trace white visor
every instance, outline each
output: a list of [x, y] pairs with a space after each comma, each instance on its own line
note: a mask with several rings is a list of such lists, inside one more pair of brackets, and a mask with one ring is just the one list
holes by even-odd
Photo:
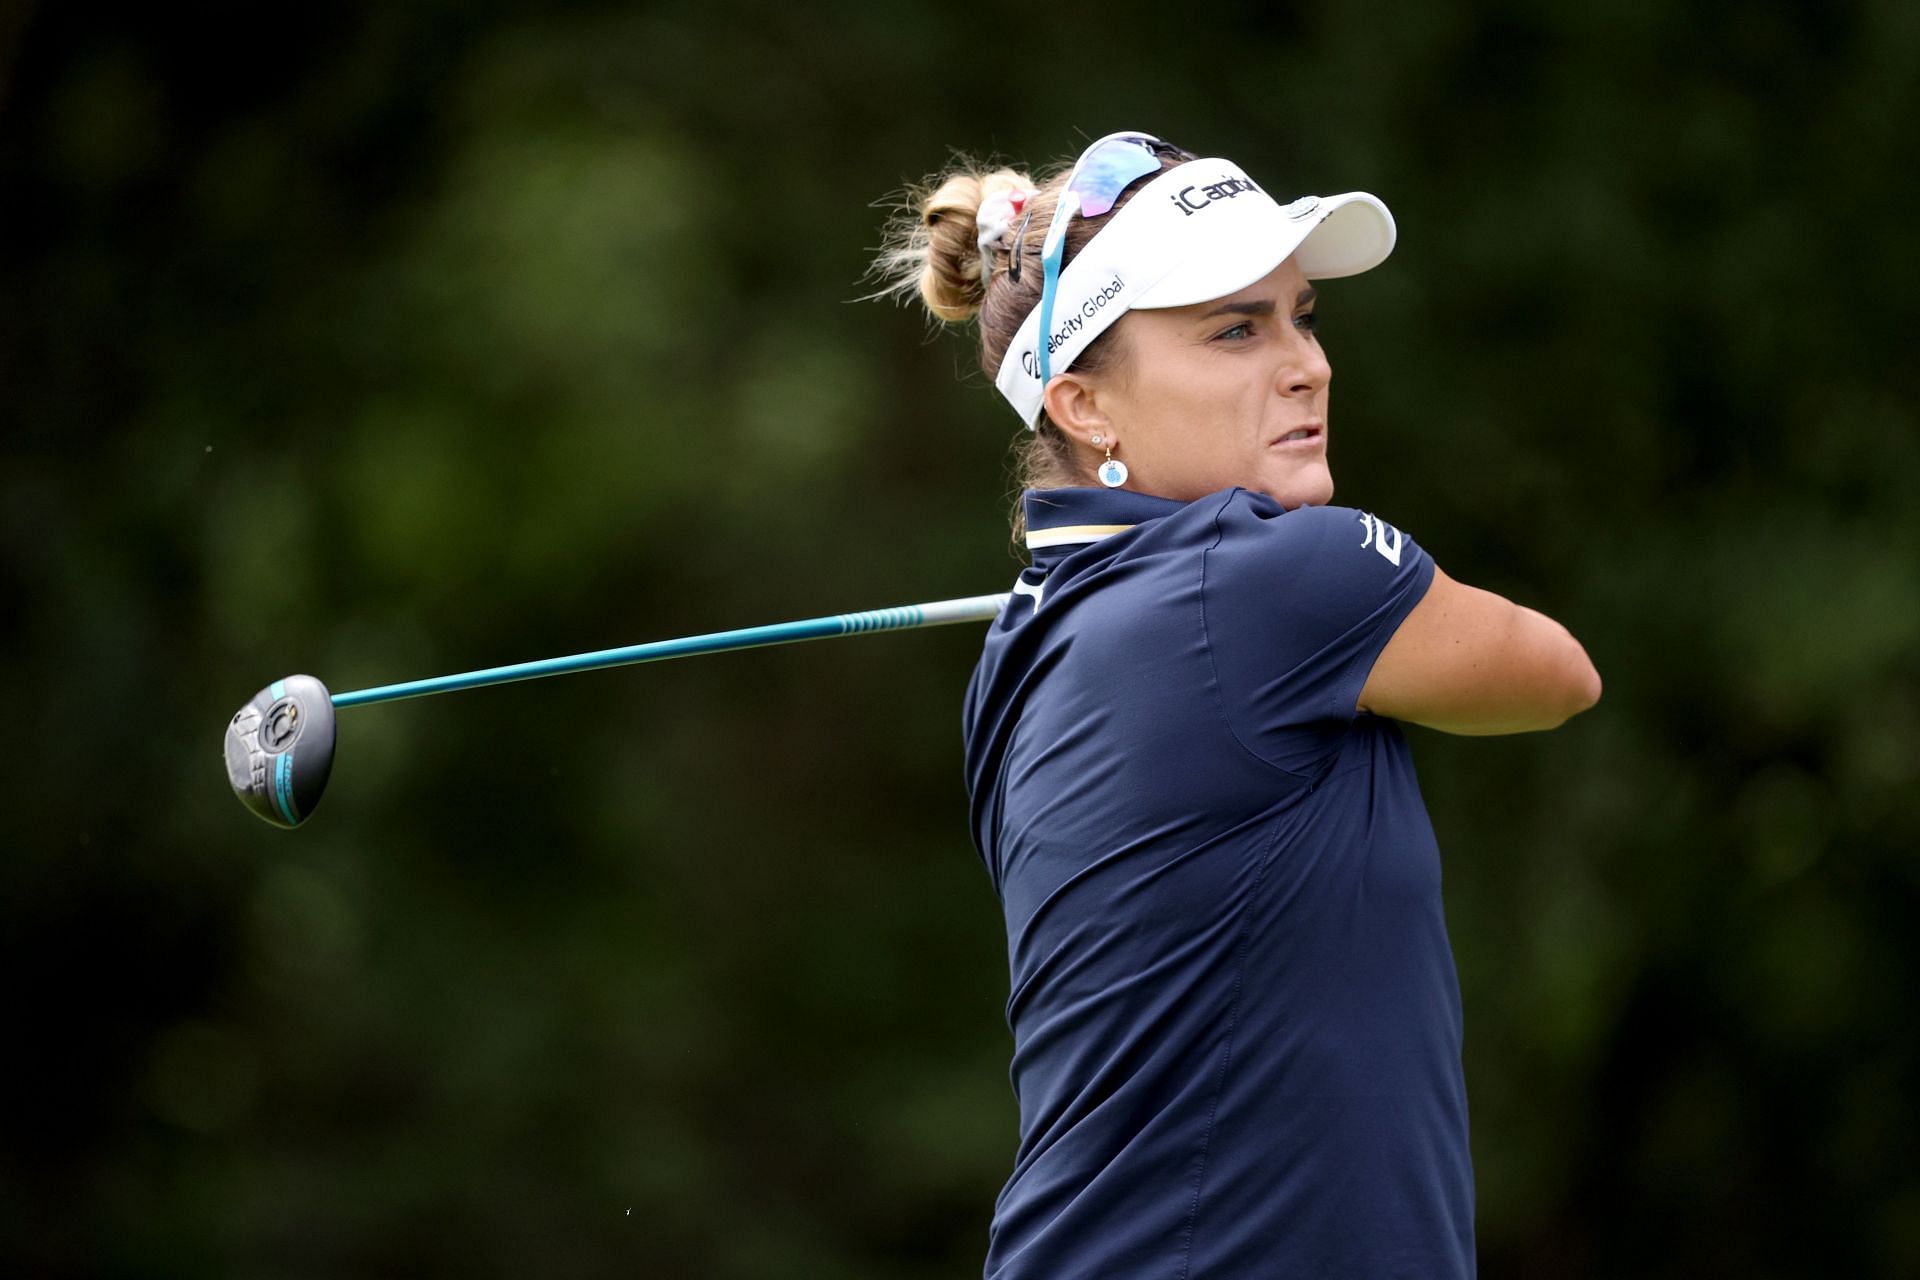
[[[1052, 374], [1058, 375], [1127, 310], [1182, 307], [1231, 294], [1260, 280], [1293, 254], [1307, 279], [1327, 279], [1360, 274], [1384, 261], [1396, 241], [1395, 223], [1385, 205], [1370, 193], [1356, 192], [1328, 197], [1304, 196], [1283, 207], [1255, 185], [1239, 167], [1224, 159], [1199, 159], [1168, 169], [1137, 190], [1059, 274], [1049, 349]], [[1035, 305], [1008, 348], [995, 383], [1031, 430], [1042, 412], [1044, 392], [1037, 356], [1040, 307]]]

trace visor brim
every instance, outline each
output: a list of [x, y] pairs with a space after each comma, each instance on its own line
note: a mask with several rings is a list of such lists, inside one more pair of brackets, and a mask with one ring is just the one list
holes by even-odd
[[1396, 227], [1385, 205], [1370, 193], [1354, 192], [1320, 199], [1302, 214], [1296, 207], [1269, 206], [1235, 224], [1230, 232], [1203, 243], [1173, 270], [1131, 302], [1131, 309], [1163, 309], [1197, 304], [1232, 294], [1261, 280], [1292, 255], [1308, 280], [1359, 275], [1386, 260], [1396, 240]]

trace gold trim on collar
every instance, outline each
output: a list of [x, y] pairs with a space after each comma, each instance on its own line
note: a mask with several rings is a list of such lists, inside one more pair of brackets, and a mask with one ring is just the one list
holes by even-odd
[[1112, 535], [1136, 527], [1131, 524], [1108, 524], [1104, 525], [1080, 525], [1028, 531], [1025, 536], [1025, 544], [1031, 550], [1045, 549], [1059, 546], [1092, 543]]

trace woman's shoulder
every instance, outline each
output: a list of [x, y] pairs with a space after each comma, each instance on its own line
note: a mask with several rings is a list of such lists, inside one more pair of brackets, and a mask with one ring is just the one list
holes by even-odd
[[1405, 533], [1370, 512], [1342, 506], [1302, 506], [1289, 509], [1264, 494], [1239, 490], [1220, 495], [1215, 522], [1216, 536], [1205, 558], [1203, 596], [1211, 607], [1233, 601], [1237, 611], [1294, 611], [1306, 601], [1317, 601], [1339, 613], [1369, 614], [1385, 600], [1423, 591], [1431, 572], [1431, 560]]
[[1371, 514], [1356, 508], [1334, 505], [1300, 505], [1289, 509], [1265, 493], [1238, 488], [1221, 491], [1208, 500], [1220, 550], [1238, 550], [1264, 556], [1293, 554], [1308, 555], [1350, 549], [1363, 549], [1373, 542], [1378, 529], [1390, 527]]

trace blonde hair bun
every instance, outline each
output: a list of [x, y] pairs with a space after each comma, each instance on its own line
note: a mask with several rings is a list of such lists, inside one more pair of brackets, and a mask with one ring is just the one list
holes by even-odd
[[966, 168], [912, 192], [896, 216], [875, 268], [882, 279], [882, 293], [902, 296], [916, 291], [932, 315], [942, 322], [967, 321], [979, 313], [991, 271], [991, 257], [983, 257], [978, 237], [981, 206], [994, 196], [1030, 192], [1035, 184], [1025, 175], [1007, 168], [986, 172]]

